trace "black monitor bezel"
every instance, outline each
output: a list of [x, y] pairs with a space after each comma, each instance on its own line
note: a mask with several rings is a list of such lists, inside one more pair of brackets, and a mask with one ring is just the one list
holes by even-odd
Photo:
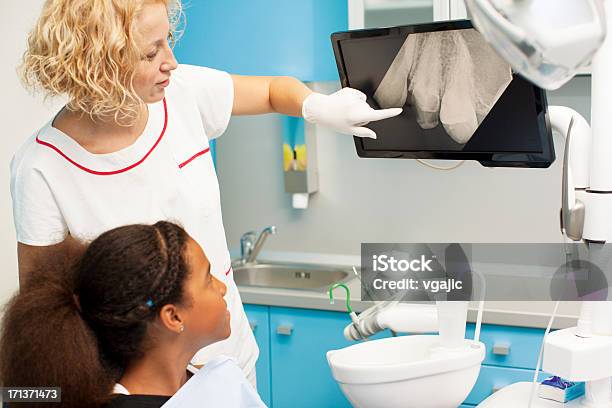
[[[542, 150], [541, 154], [519, 152], [515, 153], [499, 153], [495, 152], [489, 153], [449, 152], [369, 150], [365, 149], [362, 139], [358, 137], [354, 137], [355, 146], [359, 157], [368, 158], [436, 159], [447, 160], [475, 160], [487, 167], [510, 167], [547, 168], [555, 161], [555, 154], [551, 128], [547, 108], [546, 91], [532, 84], [536, 104], [537, 118]], [[475, 28], [468, 19], [449, 21], [369, 29], [353, 30], [334, 33], [330, 36], [342, 87], [348, 87], [349, 83], [339, 42], [345, 40], [382, 36], [392, 34], [406, 34]], [[517, 74], [513, 74], [513, 80], [528, 81]]]

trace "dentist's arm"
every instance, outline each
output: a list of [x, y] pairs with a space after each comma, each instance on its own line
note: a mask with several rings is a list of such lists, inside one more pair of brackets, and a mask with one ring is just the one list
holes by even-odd
[[239, 75], [232, 75], [234, 90], [234, 98], [232, 115], [250, 115], [270, 113], [274, 112], [292, 116], [302, 116], [301, 111], [303, 101], [313, 92], [307, 86], [297, 79], [290, 77], [241, 76]]
[[350, 135], [375, 138], [375, 132], [363, 126], [367, 123], [392, 117], [401, 113], [402, 108], [396, 108], [377, 110], [371, 108], [366, 101], [366, 95], [359, 91], [351, 88], [345, 88], [330, 95], [325, 95], [311, 91], [308, 87], [298, 80], [290, 77], [264, 77], [242, 76], [233, 75], [234, 93], [233, 115], [250, 115], [275, 112], [292, 116], [303, 116], [305, 120], [331, 129], [337, 132]]

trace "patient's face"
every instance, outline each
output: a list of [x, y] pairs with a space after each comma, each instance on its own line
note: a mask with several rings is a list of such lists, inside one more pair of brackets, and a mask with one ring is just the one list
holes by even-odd
[[201, 247], [190, 237], [186, 247], [186, 260], [191, 273], [186, 284], [186, 295], [192, 299], [191, 306], [187, 311], [185, 321], [185, 331], [194, 337], [201, 347], [229, 337], [231, 332], [230, 325], [230, 315], [227, 308], [227, 304], [223, 298], [226, 292], [226, 285], [210, 274], [210, 264]]

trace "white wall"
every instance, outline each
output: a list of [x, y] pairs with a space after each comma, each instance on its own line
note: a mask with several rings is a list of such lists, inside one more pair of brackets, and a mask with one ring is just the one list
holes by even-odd
[[27, 34], [34, 24], [43, 4], [43, 0], [23, 0], [21, 1], [8, 1], [3, 3], [0, 19], [0, 38], [2, 38], [0, 53], [3, 57], [3, 62], [0, 66], [0, 77], [2, 81], [3, 97], [0, 102], [1, 106], [3, 129], [3, 139], [0, 150], [0, 256], [3, 266], [0, 276], [0, 304], [4, 304], [9, 297], [18, 287], [16, 245], [12, 214], [12, 207], [9, 188], [9, 164], [13, 154], [21, 143], [56, 112], [60, 102], [43, 104], [42, 98], [30, 95], [22, 86], [16, 73], [16, 68], [26, 47]]
[[[317, 141], [317, 149], [320, 189], [312, 198], [308, 210], [291, 209], [290, 195], [284, 192], [282, 166], [280, 115], [233, 118], [227, 131], [218, 141], [218, 170], [221, 187], [224, 220], [229, 247], [237, 248], [241, 233], [273, 224], [278, 227], [278, 234], [268, 240], [265, 250], [273, 251], [309, 252], [358, 255], [361, 242], [560, 242], [559, 215], [561, 185], [562, 139], [556, 135], [557, 161], [548, 169], [488, 169], [475, 162], [468, 162], [454, 171], [444, 172], [429, 169], [412, 160], [364, 159], [357, 158], [352, 137], [321, 131]], [[549, 95], [549, 103], [570, 106], [589, 118], [590, 77], [580, 77], [575, 79], [562, 89]], [[330, 84], [330, 92], [340, 85]]]

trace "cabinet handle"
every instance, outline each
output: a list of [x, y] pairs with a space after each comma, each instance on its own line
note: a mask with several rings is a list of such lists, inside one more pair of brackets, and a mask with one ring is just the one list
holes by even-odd
[[252, 331], [255, 331], [257, 327], [257, 323], [253, 321], [249, 321], [249, 325]]
[[277, 327], [276, 332], [279, 335], [290, 336], [292, 335], [293, 327], [290, 325], [281, 325]]
[[505, 356], [509, 355], [510, 353], [510, 344], [505, 342], [500, 342], [498, 343], [494, 343], [492, 352], [494, 355]]

